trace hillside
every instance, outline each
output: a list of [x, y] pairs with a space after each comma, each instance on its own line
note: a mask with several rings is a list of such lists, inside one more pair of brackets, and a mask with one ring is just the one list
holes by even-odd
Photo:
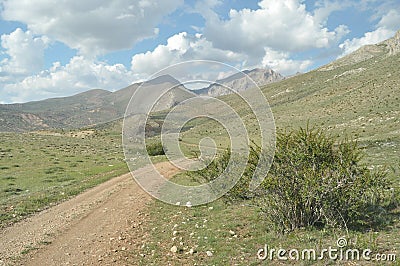
[[282, 75], [276, 72], [271, 69], [261, 69], [257, 68], [252, 70], [244, 70], [243, 73], [252, 79], [256, 84], [252, 82], [241, 73], [238, 73], [216, 81], [216, 82], [203, 89], [196, 91], [197, 94], [210, 96], [215, 97], [226, 95], [233, 92], [226, 88], [229, 88], [234, 91], [239, 92], [247, 90], [257, 85], [262, 86], [285, 79]]
[[[143, 83], [136, 83], [117, 91], [113, 92], [96, 89], [85, 92], [72, 96], [18, 104], [0, 105], [0, 132], [21, 132], [57, 128], [62, 128], [66, 129], [79, 128], [115, 120], [123, 117], [128, 103], [138, 86], [151, 86], [148, 91], [155, 90], [156, 93], [161, 86], [180, 85], [179, 81], [170, 76], [161, 76], [142, 84]], [[194, 92], [197, 94], [203, 95], [218, 96], [225, 95], [231, 93], [223, 87], [227, 86], [236, 91], [243, 91], [255, 86], [251, 81], [251, 83], [241, 75], [236, 74], [220, 80], [206, 88]], [[173, 107], [176, 103], [193, 96], [193, 94], [182, 86], [183, 90], [176, 88], [172, 90], [163, 97], [154, 109], [157, 111]], [[260, 86], [284, 79], [280, 74], [269, 69], [255, 69], [253, 70], [247, 70], [243, 71]]]
[[[397, 151], [400, 144], [400, 61], [399, 45], [400, 34], [398, 32], [395, 37], [376, 45], [371, 45], [363, 47], [351, 54], [327, 65], [305, 74], [299, 75], [262, 87], [262, 91], [266, 96], [271, 106], [274, 116], [277, 129], [284, 130], [309, 124], [320, 126], [327, 129], [331, 134], [358, 140], [367, 150], [367, 160], [376, 165], [385, 165], [389, 167], [400, 168]], [[242, 102], [240, 98], [233, 95], [227, 95], [220, 98], [235, 108], [238, 113], [244, 115], [250, 135], [257, 136], [256, 121], [251, 114], [251, 109]], [[194, 143], [202, 136], [212, 128], [217, 132], [217, 127], [206, 124], [202, 124], [183, 134], [183, 140]], [[212, 132], [219, 138], [219, 142], [224, 143], [223, 137], [219, 137], [219, 133]], [[251, 89], [245, 92], [251, 97], [255, 94]]]
[[[165, 86], [171, 87], [179, 84], [179, 82], [171, 77], [161, 76], [147, 82], [143, 84], [137, 83], [120, 90], [113, 92], [102, 90], [92, 90], [72, 96], [68, 97], [48, 99], [41, 101], [31, 102], [20, 104], [0, 105], [0, 132], [18, 132], [38, 130], [53, 128], [78, 128], [114, 120], [123, 117], [127, 105], [137, 87], [141, 85], [156, 91]], [[178, 102], [191, 96], [192, 94], [181, 86], [182, 90], [177, 87], [164, 96], [156, 108], [159, 110], [164, 109], [168, 109]]]
[[[294, 247], [298, 250], [318, 249], [338, 246], [339, 241], [344, 239], [348, 247], [362, 249], [369, 248], [376, 254], [393, 254], [390, 263], [398, 264], [398, 247], [400, 243], [399, 203], [400, 173], [399, 151], [400, 139], [400, 53], [394, 51], [399, 49], [399, 33], [394, 38], [376, 45], [363, 47], [354, 53], [313, 71], [262, 87], [263, 92], [270, 102], [278, 131], [290, 131], [300, 126], [317, 125], [339, 139], [356, 139], [365, 152], [363, 161], [369, 169], [387, 169], [394, 208], [378, 216], [384, 223], [376, 228], [369, 228], [362, 230], [307, 227], [290, 232], [279, 231], [259, 212], [271, 210], [272, 214], [279, 215], [274, 209], [260, 210], [257, 200], [240, 201], [227, 204], [221, 199], [200, 207], [179, 209], [179, 214], [176, 207], [157, 201], [150, 207], [151, 215], [145, 232], [151, 232], [139, 248], [141, 256], [130, 256], [142, 264], [202, 265], [205, 261], [208, 265], [283, 265], [345, 265], [353, 262], [336, 260], [280, 261], [273, 259], [262, 261], [257, 259], [256, 252], [265, 245], [264, 252], [272, 247]], [[207, 137], [212, 137], [219, 148], [229, 145], [227, 133], [211, 121], [195, 126], [182, 134], [180, 143], [191, 145], [196, 149], [200, 139]], [[220, 98], [228, 103], [244, 118], [248, 130], [253, 140], [258, 135], [255, 118], [251, 114], [251, 110], [236, 95], [227, 95]], [[386, 262], [373, 259], [369, 261], [355, 260], [353, 264], [362, 265], [382, 265]], [[173, 180], [187, 185], [193, 182], [187, 174], [181, 174]], [[287, 185], [287, 195], [292, 195], [295, 186]], [[244, 92], [250, 96], [256, 95], [252, 89]], [[286, 208], [288, 215], [297, 210]]]
[[[3, 233], [5, 259], [18, 263], [19, 258], [29, 260], [31, 264], [49, 259], [59, 263], [76, 260], [76, 264], [82, 264], [83, 260], [108, 263], [155, 265], [192, 265], [196, 264], [235, 265], [260, 264], [255, 252], [266, 243], [272, 247], [293, 247], [304, 249], [336, 246], [339, 237], [344, 236], [354, 248], [369, 248], [382, 254], [398, 254], [400, 229], [398, 200], [400, 164], [398, 158], [400, 142], [400, 69], [399, 32], [394, 38], [376, 45], [364, 47], [349, 55], [313, 71], [261, 87], [270, 102], [278, 131], [288, 130], [309, 124], [320, 126], [339, 138], [357, 139], [360, 146], [365, 149], [364, 161], [370, 169], [383, 168], [388, 169], [395, 204], [385, 227], [363, 231], [325, 228], [321, 230], [309, 228], [300, 229], [287, 234], [277, 233], [251, 201], [238, 204], [225, 204], [221, 199], [196, 208], [179, 208], [158, 201], [144, 202], [140, 188], [134, 189], [134, 184], [126, 176], [103, 182], [127, 171], [121, 144], [121, 120], [80, 130], [64, 131], [46, 131], [26, 133], [1, 133], [1, 184], [4, 188], [1, 192], [1, 209], [2, 227], [101, 183], [102, 185], [56, 207], [52, 208], [19, 224], [10, 234]], [[182, 130], [179, 142], [185, 154], [198, 150], [199, 140], [209, 136], [214, 139], [219, 151], [228, 146], [229, 139], [216, 121], [201, 119], [188, 122]], [[67, 99], [69, 104], [78, 109], [83, 107], [86, 100], [92, 106], [103, 106], [107, 103], [124, 103], [134, 88], [129, 87], [116, 93], [104, 91], [92, 91]], [[258, 131], [255, 118], [240, 98], [232, 94], [220, 97], [241, 115], [252, 138], [256, 139]], [[30, 113], [23, 117], [42, 127], [47, 120], [43, 120], [34, 112], [46, 112], [40, 102], [23, 105]], [[45, 100], [47, 110], [65, 108], [61, 99]], [[174, 182], [191, 185], [193, 181], [186, 172], [174, 177]], [[149, 88], [155, 89], [166, 81], [174, 83], [168, 76], [149, 83]], [[161, 124], [167, 111], [152, 114], [151, 118]], [[168, 94], [157, 111], [175, 103]], [[0, 106], [0, 111], [20, 117], [17, 104], [14, 111]], [[139, 159], [130, 162], [138, 168], [145, 162]], [[252, 88], [243, 92], [252, 98], [256, 94]], [[164, 156], [154, 156], [153, 163], [165, 160]], [[193, 94], [174, 95], [178, 101]], [[209, 103], [205, 103], [206, 109], [219, 107]], [[316, 265], [327, 265], [328, 261], [315, 261]], [[19, 234], [29, 229], [33, 234]], [[376, 265], [375, 260], [362, 265]], [[93, 226], [93, 221], [101, 221], [98, 226]], [[176, 172], [167, 167], [163, 171]]]

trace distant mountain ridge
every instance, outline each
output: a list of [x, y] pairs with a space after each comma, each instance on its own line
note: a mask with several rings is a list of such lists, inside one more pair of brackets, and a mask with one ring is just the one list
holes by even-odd
[[[242, 73], [238, 73], [216, 82], [205, 89], [197, 91], [192, 91], [188, 90], [177, 80], [169, 75], [165, 75], [157, 77], [144, 83], [136, 83], [115, 92], [111, 92], [106, 90], [96, 89], [88, 91], [67, 97], [55, 98], [19, 104], [12, 104], [0, 105], [0, 132], [20, 132], [40, 130], [51, 128], [78, 128], [115, 120], [124, 116], [126, 108], [133, 94], [139, 86], [148, 86], [150, 94], [160, 86], [177, 86], [164, 95], [155, 106], [153, 110], [158, 111], [171, 108], [178, 103], [188, 98], [193, 97], [193, 94], [201, 91], [206, 94], [214, 97], [231, 93], [231, 92], [221, 85], [227, 86], [236, 91], [242, 91], [255, 86], [254, 82], [249, 82], [249, 79], [244, 78]], [[280, 74], [269, 69], [255, 69], [242, 71], [260, 86], [283, 79]]]
[[[92, 90], [69, 97], [49, 99], [41, 101], [20, 104], [0, 105], [0, 132], [18, 132], [40, 130], [50, 128], [77, 128], [111, 121], [122, 118], [131, 97], [141, 83], [137, 83], [115, 92], [103, 90]], [[399, 62], [396, 58], [400, 55], [400, 30], [394, 37], [375, 45], [363, 46], [356, 51], [337, 60], [308, 73], [299, 75], [286, 80], [300, 80], [304, 76], [313, 76], [314, 82], [323, 84], [345, 78], [350, 79], [354, 76], [360, 76], [371, 67], [377, 70], [384, 67], [388, 67], [385, 62], [386, 60]], [[225, 95], [231, 92], [226, 87], [231, 88], [236, 91], [247, 90], [255, 85], [239, 75], [234, 75], [227, 78], [219, 80], [204, 89], [196, 91], [197, 94], [215, 96]], [[178, 89], [168, 92], [156, 106], [156, 110], [167, 109], [188, 98], [193, 97], [193, 93], [182, 86]], [[284, 79], [280, 74], [268, 69], [255, 69], [243, 71], [260, 86]], [[149, 92], [165, 84], [171, 87], [181, 83], [170, 76], [162, 76], [145, 83], [144, 86], [149, 86]], [[294, 89], [287, 88], [271, 96], [274, 100], [287, 97]], [[307, 85], [310, 81], [300, 83], [295, 88]], [[365, 66], [363, 62], [367, 62], [375, 66]], [[370, 82], [364, 78], [362, 82]], [[371, 77], [376, 73], [372, 72]], [[320, 73], [315, 75], [312, 73]]]
[[211, 84], [206, 88], [196, 91], [195, 92], [200, 95], [206, 95], [214, 97], [230, 94], [230, 93], [244, 91], [250, 88], [257, 86], [262, 86], [285, 79], [282, 75], [276, 72], [271, 69], [263, 69], [257, 68], [252, 70], [245, 70], [241, 73], [237, 73], [226, 78], [218, 80], [215, 83]]
[[123, 89], [113, 92], [97, 89], [85, 92], [72, 96], [18, 104], [14, 104], [0, 105], [0, 132], [19, 132], [39, 130], [50, 128], [77, 128], [111, 121], [123, 117], [127, 106], [133, 94], [139, 86], [147, 86], [149, 90], [156, 90], [164, 86], [172, 87], [176, 86], [162, 97], [155, 107], [155, 111], [170, 108], [178, 102], [193, 96], [191, 92], [182, 86], [178, 86], [180, 82], [170, 76], [161, 76], [144, 83], [139, 83], [133, 84]]

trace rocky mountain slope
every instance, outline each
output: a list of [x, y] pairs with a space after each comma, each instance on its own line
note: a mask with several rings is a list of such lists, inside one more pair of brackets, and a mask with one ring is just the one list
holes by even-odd
[[[206, 88], [197, 91], [195, 92], [201, 95], [206, 95], [216, 97], [229, 94], [234, 91], [238, 92], [240, 91], [244, 91], [257, 85], [260, 86], [266, 85], [284, 79], [282, 75], [276, 72], [271, 69], [265, 69], [255, 68], [257, 69], [243, 71], [250, 79], [245, 76], [241, 73], [238, 73], [223, 79], [217, 81]], [[250, 81], [253, 80], [254, 82]]]
[[[160, 76], [143, 84], [137, 83], [115, 92], [103, 90], [92, 90], [69, 97], [56, 98], [33, 102], [18, 104], [0, 105], [0, 132], [18, 132], [38, 130], [49, 128], [77, 128], [110, 121], [123, 117], [127, 106], [134, 92], [140, 85], [148, 87], [149, 91], [156, 91], [166, 86], [171, 87], [181, 84], [178, 81], [170, 76]], [[192, 96], [192, 93], [183, 87], [177, 87], [164, 95], [156, 105], [154, 110], [161, 110], [170, 108], [177, 103]]]
[[395, 55], [400, 52], [400, 30], [395, 35], [395, 36], [389, 39], [377, 44], [373, 45], [366, 45], [360, 48], [354, 52], [335, 61], [320, 68], [320, 71], [332, 70], [336, 68], [344, 66], [358, 63], [372, 58], [387, 55], [385, 56]]

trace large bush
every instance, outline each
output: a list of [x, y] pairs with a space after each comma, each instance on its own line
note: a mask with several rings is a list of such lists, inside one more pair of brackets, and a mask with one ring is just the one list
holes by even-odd
[[[255, 168], [258, 162], [260, 148], [255, 145], [251, 148], [247, 167], [239, 182], [223, 197], [230, 202], [239, 200], [254, 199], [267, 219], [275, 225], [280, 230], [289, 231], [298, 228], [313, 226], [328, 226], [346, 228], [364, 226], [371, 226], [386, 219], [384, 206], [388, 193], [389, 182], [384, 171], [371, 171], [361, 163], [361, 152], [356, 143], [349, 141], [339, 142], [318, 129], [301, 129], [289, 133], [285, 132], [278, 133], [274, 160], [267, 176], [260, 187], [254, 192], [249, 192], [249, 186]], [[203, 170], [194, 173], [194, 177], [203, 181], [209, 182], [219, 176], [228, 164], [230, 153], [227, 151]]]
[[347, 141], [338, 142], [333, 138], [328, 136], [321, 130], [310, 129], [306, 128], [294, 132], [278, 134], [274, 161], [267, 177], [262, 185], [263, 195], [258, 199], [258, 203], [267, 218], [282, 230], [292, 230], [298, 228], [312, 226], [329, 226], [345, 228], [365, 225], [370, 226], [382, 219], [385, 210], [381, 207], [387, 195], [388, 182], [385, 171], [372, 172], [360, 162], [361, 154], [356, 143]]

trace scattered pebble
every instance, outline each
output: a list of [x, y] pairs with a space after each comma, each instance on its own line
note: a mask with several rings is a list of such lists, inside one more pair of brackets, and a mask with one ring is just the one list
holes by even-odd
[[176, 253], [178, 249], [177, 248], [176, 246], [173, 246], [170, 251], [174, 253]]
[[208, 257], [212, 257], [213, 255], [214, 254], [210, 251], [207, 251], [206, 253]]

